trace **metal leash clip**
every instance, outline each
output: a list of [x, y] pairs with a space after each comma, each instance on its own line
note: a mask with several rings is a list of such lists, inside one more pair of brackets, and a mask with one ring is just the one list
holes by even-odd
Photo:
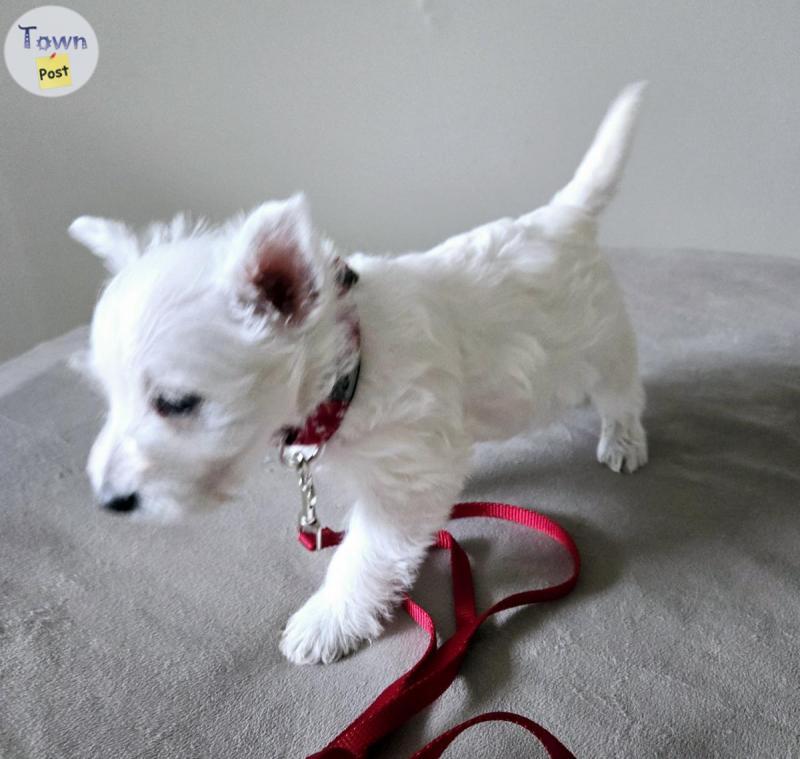
[[298, 477], [298, 483], [301, 495], [301, 508], [298, 520], [298, 527], [301, 532], [315, 534], [316, 550], [322, 550], [322, 526], [317, 517], [316, 510], [317, 498], [310, 466], [321, 452], [321, 448], [317, 447], [309, 456], [298, 450], [289, 453], [284, 444], [281, 448], [281, 459], [283, 463], [295, 471]]

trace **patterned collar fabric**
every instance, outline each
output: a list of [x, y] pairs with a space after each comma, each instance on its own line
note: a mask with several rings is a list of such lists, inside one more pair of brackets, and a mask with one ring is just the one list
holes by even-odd
[[[351, 349], [358, 357], [353, 368], [337, 377], [335, 384], [328, 398], [318, 405], [300, 427], [286, 428], [283, 434], [283, 445], [288, 446], [322, 446], [330, 440], [339, 428], [356, 391], [361, 364], [360, 353], [360, 333], [358, 319], [354, 308], [351, 303], [343, 311], [343, 319], [349, 323], [351, 330]], [[342, 259], [336, 258], [337, 276], [340, 297], [344, 296], [358, 281], [358, 275]]]

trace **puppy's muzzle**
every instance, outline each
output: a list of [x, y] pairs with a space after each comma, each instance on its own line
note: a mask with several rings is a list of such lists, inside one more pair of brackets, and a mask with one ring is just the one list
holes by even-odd
[[107, 510], [117, 513], [128, 513], [134, 511], [139, 507], [139, 498], [138, 493], [134, 492], [127, 495], [121, 496], [116, 496], [102, 503], [102, 507]]

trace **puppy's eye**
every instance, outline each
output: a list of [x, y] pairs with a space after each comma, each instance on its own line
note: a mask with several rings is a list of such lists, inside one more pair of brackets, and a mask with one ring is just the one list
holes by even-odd
[[198, 395], [194, 394], [189, 394], [177, 397], [170, 397], [160, 394], [153, 401], [153, 407], [158, 414], [163, 417], [171, 417], [188, 416], [194, 413], [202, 402], [202, 398]]

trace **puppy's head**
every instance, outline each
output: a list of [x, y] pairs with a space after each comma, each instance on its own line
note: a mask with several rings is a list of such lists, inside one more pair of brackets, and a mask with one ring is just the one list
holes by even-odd
[[107, 400], [108, 416], [90, 454], [87, 470], [99, 501], [111, 510], [171, 517], [185, 510], [209, 508], [235, 491], [251, 465], [260, 459], [284, 426], [297, 424], [311, 410], [330, 381], [330, 368], [338, 349], [335, 325], [335, 291], [331, 246], [314, 233], [304, 197], [295, 196], [286, 201], [266, 203], [253, 212], [218, 229], [189, 228], [181, 217], [168, 226], [154, 226], [141, 241], [122, 223], [90, 217], [77, 218], [69, 228], [70, 235], [102, 258], [113, 275], [95, 307], [86, 367]]

